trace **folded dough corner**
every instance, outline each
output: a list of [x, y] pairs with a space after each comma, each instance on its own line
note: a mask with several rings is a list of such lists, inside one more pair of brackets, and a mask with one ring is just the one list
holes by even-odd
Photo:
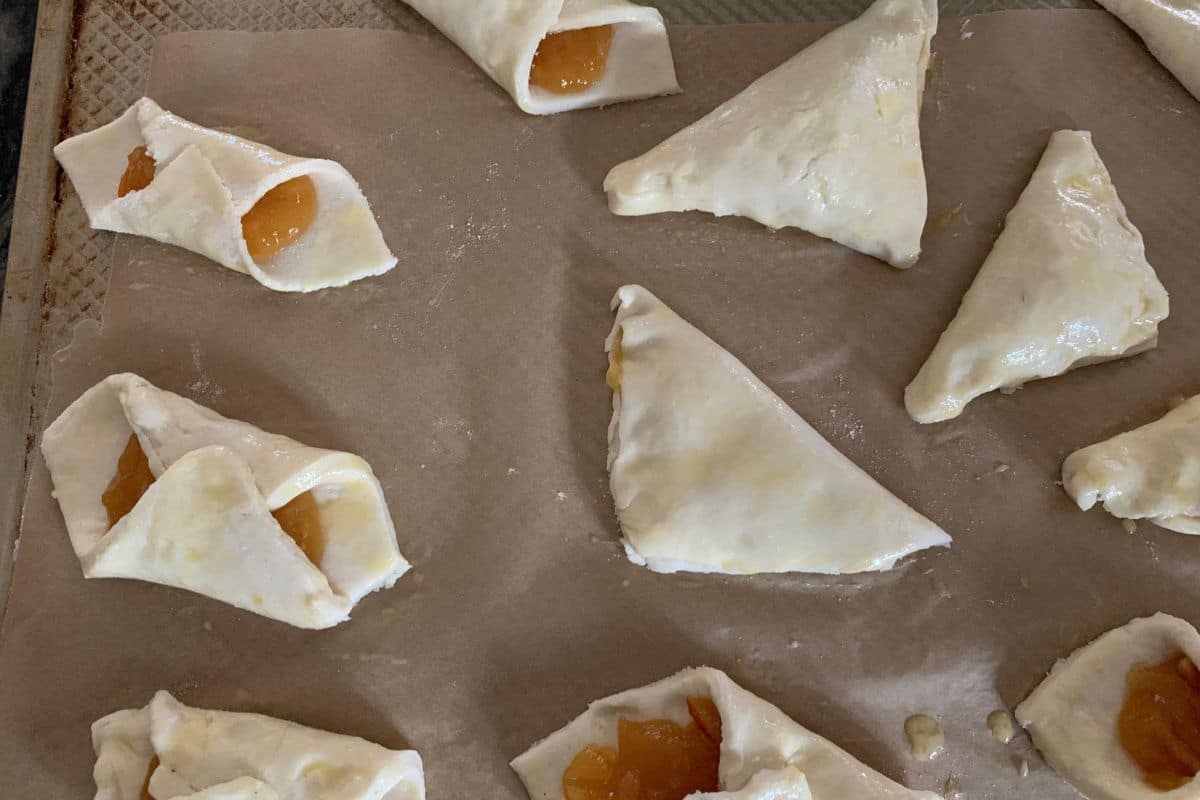
[[1200, 102], [1200, 8], [1194, 0], [1096, 0], [1100, 5], [1118, 18], [1141, 37], [1150, 51], [1196, 99]]
[[1185, 401], [1158, 420], [1075, 452], [1065, 460], [1062, 470], [1063, 488], [1085, 512], [1101, 501], [1106, 512], [1123, 519], [1147, 519], [1164, 528], [1181, 533], [1200, 535], [1200, 394]]
[[[194, 124], [166, 111], [148, 98], [141, 98], [114, 122], [60, 142], [53, 150], [80, 197], [92, 228], [145, 236], [201, 254], [230, 269], [250, 275], [269, 288], [280, 291], [308, 291], [338, 286], [389, 271], [396, 264], [361, 188], [347, 170], [335, 161], [291, 156], [234, 135]], [[282, 229], [263, 231], [271, 250], [252, 252], [246, 236], [250, 219], [260, 219], [268, 226], [274, 217]], [[125, 185], [139, 155], [152, 160], [143, 182]], [[285, 192], [291, 186], [308, 193], [293, 199], [290, 210], [273, 192]], [[289, 211], [300, 218], [280, 217]]]
[[[1151, 800], [1165, 797], [1186, 800], [1200, 796], [1200, 778], [1185, 780], [1172, 791], [1166, 786], [1151, 786], [1141, 765], [1133, 759], [1121, 741], [1118, 722], [1124, 711], [1134, 673], [1140, 669], [1160, 670], [1165, 663], [1174, 670], [1180, 657], [1200, 665], [1200, 635], [1188, 621], [1160, 613], [1135, 620], [1111, 630], [1057, 662], [1043, 682], [1015, 709], [1015, 715], [1047, 762], [1089, 800]], [[1197, 712], [1179, 708], [1173, 722], [1162, 721], [1161, 735], [1141, 751], [1168, 748], [1175, 742], [1187, 759], [1194, 759], [1193, 744], [1185, 744], [1180, 733], [1171, 734], [1169, 725], [1178, 725], [1177, 731], [1187, 730], [1187, 718]], [[1159, 698], [1156, 703], [1172, 714], [1168, 701]], [[1164, 764], [1172, 759], [1164, 754]]]
[[739, 361], [640, 286], [624, 286], [614, 296], [615, 324], [606, 342], [613, 399], [608, 458], [611, 488], [629, 559], [659, 572], [687, 571], [738, 574], [778, 572], [846, 573], [889, 569], [904, 556], [929, 547], [950, 545], [947, 533], [902, 502], [832, 446]]
[[719, 715], [718, 792], [688, 794], [694, 800], [839, 800], [941, 800], [936, 794], [908, 789], [867, 766], [836, 745], [799, 725], [776, 707], [738, 686], [725, 673], [711, 667], [689, 668], [660, 681], [592, 702], [583, 714], [511, 761], [531, 800], [556, 800], [563, 797], [564, 776], [582, 751], [592, 747], [605, 748], [619, 757], [620, 728], [629, 722], [664, 721], [688, 725], [690, 703], [698, 699], [713, 702]]
[[1130, 356], [1156, 346], [1158, 324], [1168, 316], [1168, 295], [1145, 256], [1143, 238], [1128, 216], [1088, 131], [1055, 131], [1031, 179], [1005, 220], [1005, 225], [955, 315], [905, 393], [905, 406], [914, 420], [925, 424], [956, 418], [972, 399], [996, 389], [1014, 389], [1032, 380], [1055, 376], [1080, 366]]
[[130, 374], [116, 374], [89, 389], [51, 424], [43, 436], [42, 450], [73, 547], [87, 578], [110, 577], [138, 579], [190, 590], [301, 628], [326, 628], [345, 621], [354, 605], [366, 594], [392, 585], [410, 567], [398, 549], [395, 532], [379, 482], [366, 462], [353, 454], [313, 448], [225, 417]]
[[635, 215], [694, 210], [747, 217], [772, 228], [797, 227], [905, 269], [917, 261], [927, 210], [927, 194], [919, 134], [920, 107], [932, 39], [938, 22], [934, 0], [877, 0], [862, 16], [826, 35], [699, 120], [641, 156], [614, 167], [603, 182], [613, 214]]
[[[404, 0], [459, 47], [527, 113], [541, 115], [679, 92], [666, 27], [658, 10], [621, 0]], [[541, 72], [539, 61], [553, 58], [556, 63], [545, 66], [549, 89], [533, 81]], [[587, 31], [582, 38], [571, 37], [573, 33]], [[599, 44], [587, 36], [598, 33]]]
[[118, 710], [96, 721], [91, 728], [96, 760], [93, 773], [97, 800], [304, 800], [423, 800], [425, 792], [421, 758], [414, 750], [395, 751], [353, 736], [332, 733], [257, 714], [189, 708], [161, 689], [145, 708]]

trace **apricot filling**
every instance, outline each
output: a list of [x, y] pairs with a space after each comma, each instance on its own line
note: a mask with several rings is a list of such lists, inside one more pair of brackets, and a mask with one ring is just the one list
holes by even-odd
[[1118, 717], [1118, 735], [1121, 746], [1142, 771], [1145, 782], [1152, 788], [1162, 791], [1173, 790], [1189, 782], [1200, 770], [1200, 672], [1188, 657], [1180, 654], [1156, 665], [1137, 665], [1128, 672], [1126, 695]]
[[152, 775], [159, 765], [160, 761], [158, 756], [153, 756], [149, 764], [139, 797], [139, 800], [156, 800], [151, 794], [149, 788]]
[[307, 176], [299, 176], [278, 185], [267, 191], [241, 219], [242, 230], [251, 258], [257, 262], [264, 262], [276, 255], [278, 251], [293, 243], [305, 233], [315, 220], [317, 209], [317, 192], [313, 180]]
[[127, 166], [119, 181], [117, 196], [122, 197], [131, 192], [141, 190], [150, 184], [154, 177], [156, 170], [156, 163], [145, 146], [138, 146], [127, 155]]
[[[100, 498], [106, 510], [110, 529], [133, 508], [155, 479], [145, 454], [136, 435], [132, 434], [119, 457], [115, 473]], [[271, 513], [285, 533], [295, 542], [314, 565], [319, 565], [325, 546], [325, 535], [321, 520], [319, 506], [312, 492], [307, 490]]]
[[721, 716], [715, 704], [707, 698], [687, 697], [687, 706], [693, 723], [684, 726], [670, 720], [654, 720], [635, 722], [622, 717], [618, 719], [618, 739], [616, 749], [590, 744], [577, 754], [563, 773], [562, 786], [564, 800], [681, 800], [694, 792], [716, 792], [720, 786], [718, 774], [721, 738]]
[[534, 57], [530, 73], [530, 84], [554, 94], [572, 94], [582, 92], [602, 79], [606, 71], [608, 56], [614, 32], [612, 25], [605, 25], [548, 34], [540, 43]]

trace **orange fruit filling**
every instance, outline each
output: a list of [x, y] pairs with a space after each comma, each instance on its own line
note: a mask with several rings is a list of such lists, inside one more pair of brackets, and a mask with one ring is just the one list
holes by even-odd
[[621, 716], [618, 721], [617, 748], [589, 745], [577, 754], [563, 773], [562, 786], [564, 800], [681, 800], [694, 792], [714, 792], [718, 790], [721, 734], [721, 717], [716, 705], [708, 698], [687, 697], [687, 704], [692, 723], [684, 726], [670, 720], [631, 721]]
[[530, 73], [531, 85], [556, 94], [570, 94], [582, 92], [602, 79], [606, 71], [608, 55], [614, 32], [612, 25], [605, 25], [548, 34], [540, 43], [534, 57]]
[[307, 176], [299, 176], [278, 185], [267, 191], [241, 219], [242, 230], [251, 258], [256, 262], [265, 262], [277, 254], [279, 250], [295, 242], [309, 229], [316, 217], [317, 211], [317, 191], [313, 180]]
[[310, 490], [298, 495], [286, 504], [271, 512], [281, 527], [295, 542], [314, 565], [319, 565], [324, 551], [325, 539], [318, 503]]
[[150, 761], [138, 800], [156, 800], [151, 794], [149, 788], [151, 777], [159, 765], [160, 761], [156, 754]]
[[1142, 771], [1146, 783], [1153, 788], [1164, 791], [1175, 789], [1189, 782], [1200, 770], [1200, 672], [1188, 656], [1178, 655], [1156, 665], [1138, 665], [1131, 669], [1127, 677], [1127, 692], [1117, 720], [1118, 735], [1121, 746]]
[[138, 146], [127, 155], [127, 166], [119, 181], [117, 196], [122, 197], [131, 192], [143, 189], [153, 180], [156, 170], [156, 162], [149, 154], [146, 146]]

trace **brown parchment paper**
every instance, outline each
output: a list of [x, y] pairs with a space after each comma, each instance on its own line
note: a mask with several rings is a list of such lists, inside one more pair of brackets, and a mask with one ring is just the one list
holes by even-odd
[[[1067, 452], [1158, 417], [1174, 395], [1200, 393], [1198, 218], [1200, 106], [1150, 57], [1132, 34], [1102, 12], [1012, 12], [942, 23], [922, 119], [932, 218], [920, 264], [904, 273], [807, 234], [696, 214], [621, 219], [608, 215], [600, 186], [608, 167], [648, 149], [817, 37], [825, 26], [695, 27], [671, 31], [684, 95], [547, 118], [526, 117], [460, 53], [441, 39], [375, 32], [193, 33], [159, 40], [148, 94], [183, 117], [258, 138], [288, 152], [337, 158], [358, 177], [401, 264], [385, 277], [311, 295], [280, 295], [191, 254], [144, 240], [119, 237], [102, 331], [89, 324], [57, 364], [49, 417], [106, 374], [129, 369], [224, 413], [310, 444], [362, 453], [380, 476], [412, 571], [391, 590], [367, 597], [346, 624], [325, 632], [300, 631], [185, 592], [132, 581], [83, 581], [41, 464], [31, 478], [0, 659], [0, 794], [44, 798], [91, 797], [89, 723], [165, 687], [192, 705], [259, 711], [421, 752], [431, 798], [523, 798], [508, 760], [582, 711], [588, 701], [701, 663], [714, 666], [883, 772], [914, 787], [939, 790], [952, 774], [967, 798], [1069, 798], [1075, 793], [1019, 740], [1005, 747], [988, 736], [986, 714], [1018, 703], [1057, 658], [1108, 628], [1161, 609], [1200, 622], [1200, 541], [1143, 524], [1131, 535], [1103, 512], [1079, 513], [1054, 481]], [[890, 573], [847, 577], [655, 575], [624, 560], [605, 480], [610, 394], [603, 381], [610, 295], [624, 282], [641, 282], [741, 359], [848, 456], [956, 537], [952, 549], [922, 552]], [[958, 421], [922, 428], [904, 414], [901, 393], [948, 321], [1055, 128], [1090, 128], [1172, 301], [1157, 351], [976, 400]], [[901, 724], [914, 711], [940, 717], [948, 750], [930, 764], [909, 757]]]

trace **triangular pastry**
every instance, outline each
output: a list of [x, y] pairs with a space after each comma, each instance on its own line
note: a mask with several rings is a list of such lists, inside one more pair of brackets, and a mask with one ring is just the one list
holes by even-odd
[[220, 415], [131, 374], [117, 374], [89, 389], [52, 423], [43, 436], [42, 449], [73, 546], [86, 577], [134, 578], [190, 590], [302, 628], [323, 628], [341, 623], [364, 594], [392, 585], [409, 567], [399, 551], [392, 522], [379, 484], [366, 461], [352, 454], [312, 448]]
[[1100, 500], [1108, 513], [1123, 519], [1148, 519], [1158, 525], [1176, 532], [1200, 535], [1200, 394], [1186, 401], [1158, 420], [1071, 454], [1062, 465], [1063, 488], [1084, 511]]
[[1005, 225], [948, 327], [905, 392], [905, 404], [912, 418], [925, 424], [956, 418], [970, 400], [994, 389], [1014, 389], [1031, 380], [1055, 376], [1079, 366], [1136, 354], [1156, 346], [1158, 324], [1168, 316], [1168, 295], [1145, 257], [1142, 235], [1131, 222], [1087, 131], [1054, 132], [1031, 180], [1006, 218]]
[[291, 156], [231, 134], [200, 126], [167, 112], [150, 99], [143, 97], [112, 123], [60, 142], [53, 150], [77, 190], [92, 228], [145, 236], [199, 253], [226, 267], [250, 275], [269, 288], [281, 291], [308, 291], [337, 286], [388, 271], [396, 264], [361, 189], [346, 169], [334, 161]]
[[625, 285], [615, 295], [616, 323], [606, 342], [613, 399], [608, 460], [611, 487], [629, 558], [658, 572], [687, 571], [735, 573], [787, 572], [842, 573], [889, 569], [903, 556], [928, 547], [949, 545], [950, 536], [895, 497], [833, 447], [741, 363], [642, 287]]
[[[909, 790], [862, 763], [838, 746], [799, 725], [774, 706], [738, 686], [721, 670], [703, 667], [684, 670], [658, 682], [592, 702], [582, 715], [511, 761], [532, 800], [581, 799], [615, 796], [603, 793], [609, 783], [621, 784], [624, 762], [639, 763], [641, 784], [673, 785], [676, 791], [656, 796], [683, 796], [696, 800], [941, 800], [934, 793]], [[664, 768], [649, 773], [661, 762]]]
[[1195, 0], [1096, 0], [1101, 6], [1116, 16], [1142, 38], [1150, 51], [1179, 81], [1193, 96], [1200, 100], [1200, 3]]
[[861, 17], [831, 32], [705, 116], [640, 157], [614, 167], [603, 182], [612, 212], [624, 216], [699, 209], [719, 216], [742, 215], [772, 228], [797, 227], [904, 268], [916, 262], [928, 206], [919, 134], [919, 114], [931, 39], [938, 23], [935, 0], [877, 0]]
[[677, 92], [678, 86], [666, 29], [658, 9], [618, 0], [404, 0], [456, 44], [517, 102], [518, 107], [529, 114], [548, 114]]
[[92, 740], [96, 758], [93, 776], [97, 787], [96, 800], [331, 800], [424, 800], [424, 782], [421, 758], [415, 751], [394, 751], [356, 737], [332, 733], [257, 714], [189, 708], [164, 691], [159, 691], [145, 708], [116, 711], [92, 724]]
[[1054, 769], [1090, 800], [1195, 800], [1200, 797], [1200, 781], [1194, 777], [1200, 761], [1200, 745], [1194, 732], [1200, 724], [1200, 636], [1192, 625], [1181, 619], [1160, 613], [1151, 617], [1137, 619], [1110, 631], [1056, 663], [1049, 674], [1014, 712], [1019, 723], [1027, 729], [1035, 746]]

